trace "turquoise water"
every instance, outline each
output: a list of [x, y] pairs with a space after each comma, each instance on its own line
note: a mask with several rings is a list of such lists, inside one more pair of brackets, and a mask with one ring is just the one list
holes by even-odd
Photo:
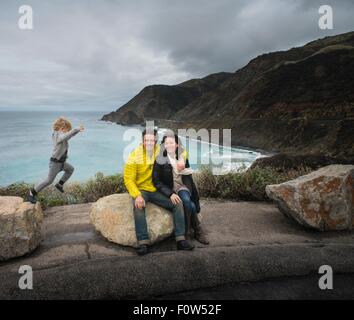
[[[75, 168], [71, 181], [82, 181], [94, 176], [99, 171], [106, 175], [122, 172], [124, 161], [124, 156], [139, 143], [139, 138], [127, 140], [125, 136], [132, 130], [136, 130], [140, 127], [129, 127], [98, 121], [105, 112], [4, 112], [0, 113], [0, 148], [1, 152], [0, 163], [0, 186], [5, 186], [12, 183], [23, 181], [33, 183], [47, 176], [48, 164], [52, 149], [51, 127], [54, 120], [61, 115], [71, 119], [74, 127], [83, 124], [86, 130], [70, 140], [69, 156], [68, 160]], [[232, 158], [232, 162], [226, 161], [221, 166], [226, 170], [238, 168], [243, 165], [247, 168], [256, 158], [264, 156], [261, 153], [247, 150], [233, 148], [229, 149], [214, 145], [188, 142], [182, 137], [183, 143], [188, 146], [188, 152], [196, 160], [192, 167], [197, 170], [201, 163], [205, 163], [214, 159]], [[161, 137], [162, 130], [158, 130]], [[224, 150], [224, 154], [219, 153]]]

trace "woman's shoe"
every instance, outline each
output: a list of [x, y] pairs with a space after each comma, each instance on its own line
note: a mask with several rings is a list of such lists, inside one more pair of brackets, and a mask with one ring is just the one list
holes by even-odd
[[198, 230], [198, 232], [196, 231], [194, 232], [194, 236], [197, 241], [203, 244], [208, 245], [209, 243], [209, 242], [205, 234], [202, 230]]
[[194, 238], [199, 242], [206, 245], [210, 243], [209, 242], [201, 226], [201, 224], [197, 215], [193, 215], [191, 218], [191, 224], [194, 231]]
[[194, 248], [195, 247], [186, 240], [181, 240], [177, 242], [177, 250], [193, 250]]

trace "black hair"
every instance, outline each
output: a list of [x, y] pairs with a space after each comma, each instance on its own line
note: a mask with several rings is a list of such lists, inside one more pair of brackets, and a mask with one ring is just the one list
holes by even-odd
[[167, 151], [164, 147], [165, 140], [168, 138], [174, 138], [176, 144], [178, 144], [178, 146], [176, 149], [176, 159], [178, 160], [180, 155], [183, 153], [184, 149], [181, 141], [177, 134], [175, 133], [171, 130], [163, 136], [161, 143], [161, 149], [163, 157], [167, 157]]

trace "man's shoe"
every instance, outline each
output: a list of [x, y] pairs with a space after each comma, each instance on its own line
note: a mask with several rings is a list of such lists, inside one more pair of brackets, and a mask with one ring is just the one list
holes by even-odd
[[147, 245], [140, 245], [140, 246], [136, 248], [136, 253], [139, 255], [144, 255], [148, 253], [149, 252], [148, 247]]
[[61, 192], [62, 193], [64, 193], [63, 185], [62, 185], [58, 183], [55, 185], [55, 188]]
[[177, 250], [192, 250], [194, 249], [194, 245], [190, 244], [187, 240], [182, 240], [177, 242]]
[[29, 193], [28, 197], [28, 201], [33, 204], [35, 204], [37, 201], [36, 192], [34, 190], [30, 190]]

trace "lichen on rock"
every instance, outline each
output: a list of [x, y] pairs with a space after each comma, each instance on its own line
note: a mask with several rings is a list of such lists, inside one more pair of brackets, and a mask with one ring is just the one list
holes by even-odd
[[292, 218], [302, 225], [322, 231], [329, 230], [351, 230], [354, 225], [354, 165], [333, 165], [326, 166], [308, 174], [280, 184], [266, 186], [266, 192], [269, 197], [277, 202], [280, 211]]

